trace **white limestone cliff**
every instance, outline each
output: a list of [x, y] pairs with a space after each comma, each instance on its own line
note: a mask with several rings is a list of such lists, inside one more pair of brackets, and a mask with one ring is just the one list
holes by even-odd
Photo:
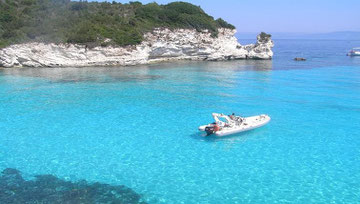
[[144, 35], [144, 41], [140, 44], [135, 46], [119, 47], [102, 47], [88, 48], [87, 46], [74, 44], [61, 44], [29, 43], [12, 45], [8, 47], [0, 49], [0, 67], [43, 67], [94, 66], [101, 66], [130, 65], [145, 64], [164, 61], [177, 60], [215, 60], [213, 61], [240, 59], [272, 59], [273, 53], [271, 49], [274, 45], [269, 36], [258, 35], [256, 44], [245, 45], [245, 46], [240, 45], [234, 35], [236, 31], [229, 29], [219, 29], [219, 35], [215, 38], [211, 37], [211, 33], [206, 31], [202, 32], [197, 32], [196, 30], [182, 29], [171, 30], [167, 29], [156, 29], [152, 32]]

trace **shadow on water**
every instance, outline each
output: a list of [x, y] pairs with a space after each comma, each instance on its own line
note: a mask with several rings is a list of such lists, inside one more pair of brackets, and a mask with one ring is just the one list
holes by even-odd
[[85, 180], [74, 183], [62, 180], [52, 175], [37, 175], [34, 180], [25, 180], [17, 169], [6, 168], [0, 175], [0, 203], [130, 203], [146, 203], [141, 200], [141, 196], [131, 189], [124, 186], [112, 186], [107, 184], [95, 183], [91, 184], [86, 182]]
[[261, 134], [262, 130], [253, 129], [248, 131], [235, 134], [221, 137], [214, 135], [212, 135], [206, 136], [206, 133], [200, 132], [195, 133], [189, 136], [192, 138], [200, 141], [212, 143], [215, 142], [235, 143], [244, 143], [248, 141], [260, 140], [264, 139], [264, 134]]

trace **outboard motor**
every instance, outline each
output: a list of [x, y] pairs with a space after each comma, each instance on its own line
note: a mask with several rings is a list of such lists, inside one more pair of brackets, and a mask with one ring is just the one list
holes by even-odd
[[221, 128], [217, 125], [213, 125], [215, 126], [209, 126], [205, 127], [205, 131], [207, 134], [208, 137], [209, 135], [213, 134]]
[[215, 133], [215, 127], [213, 126], [208, 126], [205, 128], [205, 133], [206, 131], [208, 137], [210, 135], [214, 133]]

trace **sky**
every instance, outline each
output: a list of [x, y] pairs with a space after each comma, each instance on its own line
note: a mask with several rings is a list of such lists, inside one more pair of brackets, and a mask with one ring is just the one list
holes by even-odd
[[[360, 0], [181, 0], [200, 6], [207, 13], [215, 18], [221, 17], [230, 23], [236, 26], [238, 32], [248, 33], [265, 31], [266, 32], [307, 33], [323, 33], [341, 31], [360, 31]], [[155, 0], [160, 4], [166, 4], [174, 1], [168, 0]], [[154, 2], [154, 0], [137, 0], [144, 4]], [[119, 0], [117, 2], [126, 3], [129, 1]], [[106, 1], [104, 0], [95, 0], [98, 1]]]

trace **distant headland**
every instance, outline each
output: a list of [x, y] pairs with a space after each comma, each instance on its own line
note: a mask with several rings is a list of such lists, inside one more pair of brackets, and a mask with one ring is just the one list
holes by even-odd
[[49, 67], [82, 66], [129, 65], [144, 64], [163, 61], [176, 60], [221, 60], [244, 59], [271, 59], [273, 55], [272, 48], [274, 44], [269, 34], [262, 33], [257, 36], [257, 43], [243, 46], [239, 44], [234, 36], [236, 32], [235, 27], [220, 18], [216, 20], [205, 12], [198, 6], [183, 2], [175, 2], [164, 5], [160, 5], [156, 3], [143, 4], [139, 2], [131, 2], [126, 4], [102, 2], [75, 2], [68, 0], [16, 0], [12, 1], [0, 1], [0, 67]]

